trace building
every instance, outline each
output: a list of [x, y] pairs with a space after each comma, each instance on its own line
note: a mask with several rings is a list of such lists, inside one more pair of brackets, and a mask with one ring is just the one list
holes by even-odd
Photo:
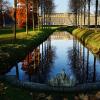
[[[66, 25], [71, 26], [75, 24], [75, 18], [73, 14], [74, 13], [51, 13], [53, 14], [49, 15], [49, 21], [47, 17], [47, 20], [45, 20], [45, 24], [50, 25]], [[95, 25], [95, 16], [96, 15], [92, 14], [90, 16], [90, 25]], [[81, 16], [79, 16], [79, 24], [82, 25], [80, 24], [84, 25], [84, 14], [82, 17], [82, 22], [81, 20]], [[88, 21], [87, 20], [88, 20], [88, 16], [86, 15], [86, 25], [88, 25]], [[98, 25], [100, 23], [99, 21], [100, 19], [98, 16]], [[44, 21], [43, 20], [43, 22], [44, 22]]]

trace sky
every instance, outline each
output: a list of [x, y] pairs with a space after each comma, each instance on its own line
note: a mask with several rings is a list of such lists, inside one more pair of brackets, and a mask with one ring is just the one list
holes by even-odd
[[54, 0], [55, 6], [56, 6], [55, 11], [58, 12], [68, 12], [68, 6], [69, 0]]
[[[56, 6], [55, 11], [56, 12], [68, 12], [68, 1], [70, 0], [54, 0], [55, 6]], [[13, 4], [13, 1], [15, 0], [9, 0], [10, 3]]]
[[[69, 6], [68, 8], [69, 0], [54, 0], [55, 5], [56, 7], [55, 8], [55, 12], [61, 13], [60, 12], [64, 13], [65, 12], [69, 12]], [[94, 7], [91, 7], [91, 13], [95, 12], [94, 11]], [[13, 1], [15, 0], [8, 0], [13, 6]]]

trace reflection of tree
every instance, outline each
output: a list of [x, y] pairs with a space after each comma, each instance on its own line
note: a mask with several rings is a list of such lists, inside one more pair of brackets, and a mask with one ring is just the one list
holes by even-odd
[[[51, 42], [52, 41], [48, 40], [42, 44], [40, 49], [40, 47], [39, 47], [33, 50], [33, 52], [28, 54], [26, 58], [23, 62], [23, 66], [22, 68], [25, 72], [26, 70], [26, 72], [29, 76], [29, 80], [32, 81], [38, 82], [42, 82], [42, 83], [47, 81], [48, 74], [50, 71], [50, 67], [54, 60], [55, 55], [54, 50], [51, 46]], [[41, 48], [41, 53], [40, 51]]]
[[[74, 40], [73, 43], [73, 48], [72, 49], [68, 51], [68, 56], [70, 61], [68, 62], [70, 62], [70, 66], [71, 66], [75, 74], [77, 79], [79, 82], [80, 83], [91, 82], [95, 82], [96, 80], [96, 57], [94, 56], [93, 62], [91, 65], [89, 62], [90, 56], [89, 58], [90, 55], [89, 50], [87, 50], [85, 51], [85, 47], [80, 44], [77, 40]], [[85, 60], [85, 55], [87, 58]], [[87, 51], [86, 55], [85, 53]]]
[[[81, 83], [86, 80], [86, 73], [85, 75], [86, 71], [86, 66], [85, 68], [86, 64], [85, 65], [86, 62], [84, 58], [83, 60], [83, 54], [82, 56], [83, 52], [82, 54], [82, 47], [80, 43], [79, 45], [79, 42], [75, 40], [74, 39], [73, 48], [72, 49], [68, 51], [68, 56], [70, 61], [68, 62], [70, 62], [70, 66], [71, 66], [76, 76], [77, 80]], [[84, 65], [83, 67], [83, 62], [84, 60]]]

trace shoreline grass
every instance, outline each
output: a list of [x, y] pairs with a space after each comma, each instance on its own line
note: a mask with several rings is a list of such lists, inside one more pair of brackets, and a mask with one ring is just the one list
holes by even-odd
[[74, 30], [73, 30], [72, 34], [80, 41], [84, 44], [82, 45], [84, 45], [91, 51], [95, 54], [100, 54], [100, 31], [91, 30], [84, 28], [78, 28]]
[[[26, 34], [22, 32], [23, 33], [18, 33], [17, 36], [16, 41], [9, 39], [11, 40], [7, 40], [8, 38], [8, 36], [6, 40], [4, 40], [4, 42], [0, 44], [0, 72], [1, 74], [5, 72], [5, 70], [9, 69], [10, 67], [11, 66], [15, 64], [17, 62], [21, 61], [31, 49], [36, 47], [44, 41], [55, 31], [56, 31], [56, 27], [55, 29], [53, 29], [47, 28], [49, 29], [45, 29], [38, 31], [36, 31], [32, 32], [34, 31], [29, 31], [29, 33], [27, 36]], [[6, 38], [6, 35], [5, 36]]]

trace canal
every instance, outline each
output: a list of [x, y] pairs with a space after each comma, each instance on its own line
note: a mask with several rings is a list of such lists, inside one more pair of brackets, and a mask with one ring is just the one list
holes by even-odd
[[100, 60], [98, 56], [94, 55], [77, 40], [70, 34], [67, 32], [54, 32], [49, 38], [36, 48], [34, 49], [26, 55], [25, 59], [24, 59], [16, 65], [11, 68], [6, 74], [7, 75], [15, 75], [20, 80], [32, 82], [41, 83], [45, 84], [49, 82], [48, 81], [54, 78], [63, 71], [65, 72], [68, 79], [74, 79], [77, 85], [78, 84], [87, 83], [92, 83], [100, 81]]

